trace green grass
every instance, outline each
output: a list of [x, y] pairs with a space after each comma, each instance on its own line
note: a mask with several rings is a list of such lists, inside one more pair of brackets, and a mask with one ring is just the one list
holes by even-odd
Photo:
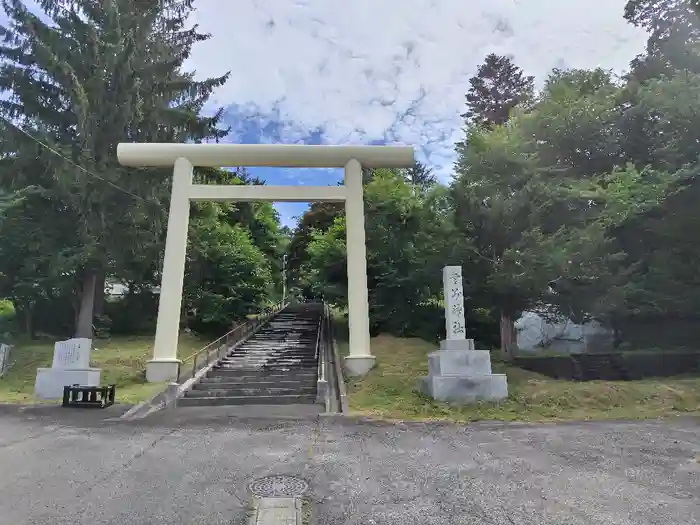
[[[500, 363], [494, 363], [494, 373], [507, 373], [510, 394], [508, 399], [498, 403], [481, 403], [464, 407], [452, 406], [432, 400], [414, 390], [418, 378], [427, 374], [427, 354], [436, 350], [437, 346], [418, 339], [405, 339], [384, 335], [372, 338], [371, 347], [378, 364], [365, 378], [347, 380], [348, 397], [351, 414], [387, 420], [426, 420], [470, 421], [485, 420], [516, 421], [550, 421], [618, 419], [641, 419], [684, 414], [700, 414], [700, 378], [669, 378], [634, 381], [600, 381], [578, 382], [553, 379]], [[347, 343], [341, 340], [339, 344], [341, 355], [347, 355]]]
[[[117, 402], [134, 404], [145, 400], [164, 388], [165, 383], [147, 383], [145, 379], [145, 364], [152, 357], [153, 336], [116, 337], [106, 340], [94, 339], [90, 365], [101, 368], [101, 384], [116, 384]], [[38, 403], [42, 401], [35, 400], [33, 394], [37, 367], [51, 367], [53, 355], [54, 340], [18, 342], [12, 350], [10, 360], [14, 364], [0, 380], [0, 403]], [[179, 339], [178, 353], [180, 358], [184, 358], [204, 346], [209, 342], [184, 332]]]

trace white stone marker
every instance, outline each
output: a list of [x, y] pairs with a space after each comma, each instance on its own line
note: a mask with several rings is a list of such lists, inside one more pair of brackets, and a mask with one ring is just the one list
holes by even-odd
[[443, 270], [443, 283], [445, 310], [446, 330], [446, 339], [441, 342], [440, 348], [443, 350], [474, 350], [474, 343], [472, 339], [466, 339], [466, 324], [465, 320], [463, 286], [461, 266], [446, 266]]
[[84, 338], [75, 338], [55, 343], [52, 368], [38, 368], [36, 377], [35, 390], [35, 396], [39, 399], [58, 399], [62, 397], [64, 386], [70, 386], [76, 384], [83, 386], [99, 386], [101, 370], [97, 368], [90, 368], [90, 357], [92, 340]]
[[86, 369], [90, 367], [90, 357], [92, 340], [85, 338], [74, 338], [66, 341], [60, 341], [55, 344], [52, 368], [59, 369]]
[[483, 400], [498, 400], [508, 397], [507, 379], [505, 374], [492, 374], [490, 358], [490, 352], [486, 350], [475, 350], [474, 341], [466, 338], [466, 329], [461, 266], [446, 266], [443, 271], [443, 277], [446, 329], [446, 339], [440, 342], [440, 350], [428, 355], [428, 376], [421, 378], [418, 387], [421, 392], [437, 400], [463, 404]]
[[0, 344], [0, 377], [2, 377], [8, 368], [10, 363], [9, 362], [11, 346], [4, 344]]

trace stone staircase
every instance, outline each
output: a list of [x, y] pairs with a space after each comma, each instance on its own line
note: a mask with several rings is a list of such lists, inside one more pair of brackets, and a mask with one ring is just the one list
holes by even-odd
[[226, 356], [218, 363], [178, 401], [177, 406], [266, 405], [315, 404], [317, 395], [317, 360], [315, 354], [318, 328], [323, 309], [321, 304], [301, 304], [287, 307], [249, 339]]

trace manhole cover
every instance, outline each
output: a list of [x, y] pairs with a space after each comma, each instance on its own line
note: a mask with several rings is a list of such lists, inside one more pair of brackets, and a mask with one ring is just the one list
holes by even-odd
[[269, 476], [254, 481], [250, 483], [249, 488], [250, 492], [255, 496], [260, 497], [296, 497], [304, 495], [309, 488], [307, 482], [302, 479], [290, 476]]

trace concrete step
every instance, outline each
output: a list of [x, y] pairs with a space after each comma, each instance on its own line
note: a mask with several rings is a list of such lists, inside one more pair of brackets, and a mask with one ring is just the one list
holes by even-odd
[[258, 396], [203, 397], [185, 397], [178, 399], [177, 406], [211, 406], [234, 405], [277, 405], [300, 404], [316, 404], [316, 395], [304, 394], [299, 395]]
[[[270, 387], [266, 388], [252, 388], [248, 386], [242, 386], [231, 388], [220, 388], [220, 385], [207, 384], [205, 389], [194, 389], [187, 392], [184, 397], [230, 397], [253, 396], [269, 397], [283, 395], [316, 395], [316, 384], [299, 388]], [[218, 388], [211, 388], [216, 385]]]
[[316, 340], [316, 330], [314, 330], [304, 334], [290, 334], [282, 330], [280, 332], [265, 334], [257, 334], [247, 341], [246, 344], [257, 341], [276, 342], [288, 342], [292, 343], [296, 342], [308, 344], [313, 344]]
[[213, 375], [209, 374], [206, 377], [202, 378], [202, 382], [260, 382], [265, 383], [278, 382], [315, 382], [317, 379], [317, 375], [315, 372], [302, 374], [298, 373], [266, 374], [252, 373], [245, 371], [238, 371], [235, 373], [226, 373]]
[[248, 369], [222, 368], [214, 368], [207, 373], [207, 378], [221, 377], [226, 378], [236, 378], [236, 380], [246, 380], [250, 379], [265, 380], [307, 380], [311, 378], [316, 379], [317, 373], [317, 369], [302, 369], [300, 368], [287, 370], [259, 369], [252, 370]]
[[243, 355], [239, 356], [233, 356], [221, 359], [220, 365], [232, 364], [248, 363], [252, 365], [274, 364], [280, 366], [287, 364], [305, 364], [311, 366], [315, 365], [317, 362], [315, 357], [298, 357], [276, 356], [254, 356]]
[[315, 347], [299, 347], [276, 345], [268, 345], [270, 346], [250, 347], [240, 347], [228, 354], [232, 356], [248, 354], [259, 355], [311, 355], [311, 356], [315, 355], [316, 349]]
[[315, 358], [315, 351], [295, 351], [297, 350], [286, 352], [287, 351], [269, 350], [248, 350], [244, 349], [242, 350], [238, 350], [225, 356], [226, 358], [249, 357], [275, 357], [304, 358]]
[[276, 330], [271, 330], [267, 332], [258, 332], [250, 339], [248, 341], [262, 340], [267, 341], [288, 341], [292, 342], [297, 341], [302, 341], [307, 343], [316, 341], [316, 329], [301, 332], [297, 331], [292, 331], [282, 328]]
[[258, 334], [263, 333], [272, 333], [270, 332], [278, 333], [283, 332], [289, 334], [310, 333], [316, 330], [318, 323], [314, 321], [312, 322], [299, 323], [297, 322], [273, 322], [261, 328]]
[[302, 341], [278, 339], [255, 339], [253, 340], [249, 340], [240, 346], [240, 348], [268, 348], [291, 349], [315, 349], [316, 345], [316, 341]]
[[301, 334], [303, 333], [308, 334], [315, 331], [317, 326], [317, 322], [313, 322], [301, 324], [297, 322], [274, 322], [265, 326], [258, 331], [257, 334], [273, 333], [280, 334], [278, 333], [291, 334]]
[[287, 337], [291, 338], [296, 337], [309, 338], [313, 334], [315, 334], [317, 327], [316, 323], [307, 325], [287, 324], [277, 324], [273, 323], [262, 328], [257, 331], [254, 337], [266, 336], [267, 335], [274, 337]]
[[225, 377], [204, 378], [193, 386], [194, 389], [203, 390], [210, 388], [218, 389], [235, 388], [241, 387], [262, 389], [271, 388], [305, 388], [311, 386], [315, 388], [317, 381], [315, 377], [302, 380], [288, 380], [283, 379], [269, 380], [258, 380], [261, 378], [251, 378], [247, 380], [240, 380], [223, 376]]
[[249, 341], [239, 347], [240, 349], [261, 350], [308, 351], [315, 351], [316, 346], [315, 343], [311, 344], [298, 344], [294, 342], [269, 342]]
[[292, 318], [275, 319], [270, 323], [263, 327], [263, 329], [268, 330], [281, 326], [291, 331], [307, 330], [318, 325], [318, 319], [314, 316], [312, 317], [304, 317], [303, 319], [291, 317]]
[[276, 359], [264, 360], [242, 360], [225, 361], [214, 367], [223, 369], [247, 367], [252, 370], [265, 369], [297, 369], [301, 368], [314, 369], [318, 363], [314, 360], [303, 361], [295, 360], [280, 360]]
[[258, 330], [253, 337], [276, 337], [299, 338], [310, 338], [316, 334], [317, 327], [315, 323], [313, 325], [305, 326], [291, 325], [268, 325], [265, 327]]
[[289, 354], [282, 352], [274, 351], [269, 351], [267, 352], [254, 352], [249, 353], [245, 352], [239, 353], [235, 353], [225, 356], [224, 359], [236, 359], [245, 358], [254, 360], [287, 359], [315, 359], [315, 353], [299, 354]]
[[316, 350], [315, 346], [311, 347], [286, 345], [267, 345], [255, 346], [252, 345], [239, 347], [228, 355], [255, 354], [275, 354], [284, 355], [288, 354], [293, 355], [315, 355]]
[[226, 355], [233, 356], [250, 354], [255, 355], [307, 355], [314, 356], [316, 352], [316, 346], [311, 347], [284, 345], [265, 345], [263, 346], [245, 346], [239, 347]]
[[288, 323], [289, 324], [296, 325], [302, 323], [316, 323], [318, 319], [318, 314], [303, 315], [297, 314], [280, 314], [271, 320], [272, 324]]
[[286, 366], [282, 367], [262, 367], [240, 366], [229, 365], [225, 366], [212, 368], [208, 375], [209, 377], [218, 375], [269, 376], [281, 376], [294, 377], [315, 375], [317, 372], [315, 367]]
[[[181, 416], [188, 425], [194, 421], [209, 422], [213, 424], [219, 424], [223, 421], [227, 421], [231, 418], [262, 419], [277, 421], [281, 419], [288, 420], [314, 420], [325, 410], [322, 404], [304, 404], [270, 405], [232, 405], [210, 406], [199, 406], [183, 407], [179, 404], [177, 412], [167, 412], [169, 420], [177, 420]], [[161, 413], [150, 417], [163, 417]]]
[[281, 368], [261, 368], [227, 366], [229, 367], [225, 367], [213, 368], [207, 375], [208, 377], [223, 376], [256, 377], [269, 377], [274, 376], [279, 378], [284, 377], [291, 379], [295, 379], [311, 377], [315, 377], [317, 373], [316, 368], [287, 367]]
[[273, 322], [261, 328], [258, 333], [274, 332], [275, 331], [283, 330], [287, 333], [308, 332], [315, 331], [318, 324], [316, 321], [309, 322], [283, 321], [273, 321]]
[[239, 361], [232, 361], [219, 364], [215, 367], [216, 369], [231, 370], [248, 370], [253, 371], [278, 370], [282, 373], [300, 369], [307, 369], [312, 370], [316, 369], [316, 361], [307, 362], [289, 361], [257, 361], [241, 360]]
[[308, 361], [315, 361], [316, 357], [314, 353], [304, 354], [289, 354], [278, 352], [261, 352], [257, 353], [237, 353], [229, 355], [223, 358], [227, 360], [238, 360], [245, 359], [254, 361], [257, 360], [262, 361], [285, 360], [298, 360], [300, 359]]

